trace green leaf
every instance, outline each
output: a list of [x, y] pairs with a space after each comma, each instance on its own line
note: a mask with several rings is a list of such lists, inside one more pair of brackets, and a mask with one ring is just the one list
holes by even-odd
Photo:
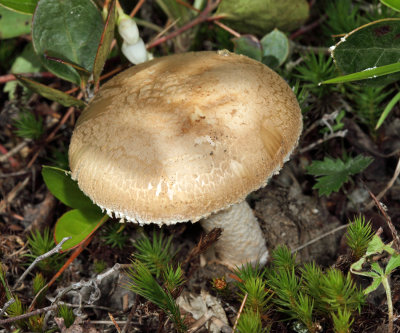
[[282, 65], [286, 60], [288, 56], [289, 52], [289, 41], [286, 35], [277, 29], [274, 29], [273, 31], [263, 37], [260, 41], [263, 49], [262, 60], [264, 64], [273, 68]]
[[259, 40], [254, 36], [250, 35], [242, 35], [241, 37], [233, 38], [232, 40], [234, 44], [234, 51], [235, 53], [245, 55], [249, 57], [258, 61], [262, 61], [262, 47]]
[[76, 99], [76, 98], [56, 89], [52, 88], [30, 79], [20, 75], [16, 75], [17, 80], [26, 87], [46, 98], [57, 102], [64, 106], [68, 107], [71, 106], [75, 106], [83, 109], [86, 105], [83, 101]]
[[398, 92], [391, 100], [387, 105], [381, 115], [377, 122], [375, 129], [379, 129], [379, 128], [383, 123], [393, 108], [400, 100], [400, 92]]
[[382, 253], [384, 251], [388, 252], [389, 254], [393, 254], [395, 250], [391, 247], [392, 243], [386, 244], [384, 244], [380, 237], [378, 235], [374, 235], [368, 246], [365, 256], [369, 256]]
[[368, 294], [376, 290], [382, 282], [382, 277], [378, 278], [374, 278], [370, 286], [369, 286], [364, 290], [364, 294]]
[[0, 0], [0, 5], [1, 5], [15, 11], [28, 14], [33, 14], [38, 0]]
[[393, 10], [400, 11], [400, 0], [381, 0], [382, 3], [387, 6], [393, 9]]
[[65, 251], [75, 247], [92, 235], [101, 225], [107, 221], [108, 216], [103, 214], [100, 209], [95, 207], [95, 209], [87, 209], [83, 210], [75, 209], [69, 211], [61, 216], [61, 218], [57, 221], [54, 234], [55, 240], [57, 244], [65, 237], [73, 237], [64, 243], [61, 250]]
[[[400, 19], [384, 19], [369, 23], [356, 29], [345, 36], [341, 40], [335, 47], [332, 55], [339, 70], [344, 74], [356, 73], [368, 70], [366, 74], [372, 76], [377, 75], [367, 69], [394, 64], [399, 62], [400, 58], [400, 38], [397, 37], [400, 35]], [[373, 83], [382, 85], [390, 83], [400, 78], [400, 74], [391, 74], [378, 79], [373, 80]]]
[[43, 166], [42, 171], [42, 175], [47, 187], [54, 196], [67, 206], [83, 210], [93, 210], [98, 207], [79, 189], [76, 181], [72, 180], [68, 171], [64, 170], [54, 167], [47, 166]]
[[[41, 67], [41, 63], [39, 59], [35, 53], [34, 54], [32, 43], [28, 43], [25, 47], [22, 53], [16, 58], [11, 67], [10, 72], [15, 74], [18, 73], [34, 73], [39, 71]], [[9, 100], [14, 99], [14, 93], [17, 86], [17, 81], [10, 81], [5, 84], [3, 91], [9, 93]]]
[[385, 270], [385, 274], [388, 275], [392, 273], [396, 268], [400, 267], [400, 254], [396, 254], [398, 253], [392, 255], [387, 265], [386, 266]]
[[275, 28], [284, 31], [290, 31], [299, 27], [307, 20], [309, 13], [309, 6], [306, 0], [282, 0], [278, 1], [274, 0], [222, 0], [217, 11], [217, 15], [223, 15], [228, 23], [230, 27], [242, 33], [248, 33], [262, 36]]
[[29, 34], [31, 30], [31, 23], [32, 15], [22, 14], [8, 9], [4, 7], [0, 6], [0, 39], [7, 39], [17, 37], [25, 34]]
[[116, 0], [113, 0], [110, 4], [108, 11], [108, 16], [107, 16], [103, 32], [101, 36], [100, 44], [99, 44], [94, 63], [93, 70], [93, 79], [95, 87], [98, 84], [100, 77], [102, 71], [105, 63], [110, 52], [110, 48], [112, 41], [114, 37], [115, 17], [115, 8]]
[[56, 62], [46, 58], [45, 54], [58, 58], [85, 68], [87, 71], [92, 72], [95, 57], [103, 29], [103, 21], [100, 12], [92, 0], [39, 0], [33, 19], [32, 34], [34, 47], [36, 52], [45, 66], [56, 75], [75, 84], [79, 84], [81, 80], [80, 76], [76, 69], [64, 64]]
[[374, 79], [381, 76], [395, 73], [400, 72], [400, 62], [387, 65], [374, 68], [369, 68], [364, 70], [360, 72], [350, 74], [338, 77], [321, 82], [321, 84], [327, 84], [340, 83], [356, 81], [370, 79]]
[[364, 170], [373, 160], [372, 158], [359, 155], [357, 157], [351, 158], [344, 162], [340, 159], [335, 160], [327, 157], [322, 161], [313, 161], [311, 165], [307, 169], [308, 173], [318, 177], [317, 182], [312, 189], [318, 189], [320, 195], [329, 195], [333, 192], [337, 192], [341, 187], [345, 183], [348, 181], [350, 176], [358, 173]]

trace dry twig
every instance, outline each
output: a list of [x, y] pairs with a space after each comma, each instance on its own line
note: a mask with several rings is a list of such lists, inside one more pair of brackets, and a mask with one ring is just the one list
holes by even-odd
[[20, 277], [16, 282], [14, 285], [13, 289], [17, 289], [16, 288], [25, 278], [29, 273], [35, 266], [36, 264], [45, 259], [51, 256], [56, 253], [60, 253], [62, 246], [67, 240], [71, 239], [71, 237], [66, 237], [62, 239], [60, 243], [56, 245], [53, 249], [37, 257], [28, 268]]

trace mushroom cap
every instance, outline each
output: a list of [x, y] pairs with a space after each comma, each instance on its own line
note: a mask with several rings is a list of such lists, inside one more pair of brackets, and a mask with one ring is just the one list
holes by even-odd
[[245, 199], [247, 194], [265, 185], [272, 174], [278, 172], [296, 145], [302, 129], [302, 118], [298, 103], [291, 89], [279, 75], [261, 63], [244, 56], [234, 54], [227, 51], [185, 53], [159, 58], [127, 69], [104, 84], [77, 121], [69, 149], [69, 160], [73, 179], [77, 180], [79, 188], [110, 215], [142, 224], [148, 223], [171, 224], [190, 220], [193, 222]]

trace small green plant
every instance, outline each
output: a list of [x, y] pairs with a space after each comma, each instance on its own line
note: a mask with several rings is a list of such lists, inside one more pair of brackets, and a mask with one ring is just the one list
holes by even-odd
[[147, 235], [145, 235], [136, 241], [134, 245], [137, 251], [135, 254], [135, 258], [145, 264], [151, 273], [154, 274], [159, 279], [161, 272], [165, 271], [168, 265], [171, 261], [173, 257], [171, 243], [172, 237], [165, 239], [162, 233], [158, 234], [154, 232], [151, 241]]
[[63, 318], [64, 319], [64, 323], [67, 328], [71, 326], [74, 322], [75, 320], [75, 316], [71, 308], [64, 304], [61, 304], [58, 308], [58, 316]]
[[174, 324], [177, 331], [180, 332], [186, 332], [186, 327], [180, 313], [179, 307], [176, 303], [171, 291], [183, 283], [183, 276], [180, 267], [174, 270], [166, 266], [169, 272], [164, 275], [169, 277], [169, 281], [164, 281], [168, 287], [164, 289], [157, 281], [147, 265], [138, 259], [132, 261], [131, 266], [126, 273], [129, 281], [127, 287], [156, 305], [163, 310]]
[[360, 13], [359, 7], [350, 0], [337, 0], [333, 2], [331, 0], [326, 7], [325, 12], [327, 18], [324, 23], [323, 30], [328, 36], [345, 34], [351, 31], [360, 26], [363, 22]]
[[347, 243], [350, 248], [352, 252], [353, 258], [358, 261], [365, 253], [371, 240], [372, 240], [373, 234], [370, 222], [366, 222], [364, 216], [359, 215], [359, 216], [354, 218], [353, 222], [351, 222], [347, 229], [346, 239]]
[[281, 245], [274, 249], [274, 250], [271, 254], [271, 258], [273, 262], [273, 266], [279, 269], [291, 270], [292, 269], [296, 267], [296, 253], [292, 254], [290, 250], [287, 246], [283, 245]]
[[360, 155], [353, 158], [347, 158], [344, 162], [341, 158], [334, 159], [326, 157], [321, 161], [313, 161], [311, 165], [306, 169], [309, 174], [319, 177], [316, 179], [317, 183], [313, 187], [313, 189], [318, 189], [319, 196], [325, 195], [329, 195], [333, 192], [337, 192], [342, 187], [344, 183], [348, 182], [351, 176], [361, 172], [368, 167], [373, 160], [371, 157], [367, 157]]
[[96, 273], [99, 274], [105, 270], [108, 266], [106, 262], [105, 261], [100, 259], [101, 260], [95, 260], [93, 264], [93, 268]]
[[163, 273], [163, 277], [164, 283], [165, 288], [172, 294], [177, 287], [181, 286], [184, 282], [183, 273], [181, 268], [179, 264], [175, 269], [170, 265], [167, 265], [166, 269]]
[[278, 311], [285, 313], [292, 319], [296, 320], [304, 324], [309, 332], [318, 332], [318, 316], [330, 316], [338, 328], [343, 327], [350, 327], [352, 323], [351, 316], [348, 316], [348, 312], [359, 311], [365, 300], [363, 292], [357, 288], [352, 279], [350, 274], [345, 275], [338, 269], [330, 268], [324, 272], [321, 268], [314, 263], [308, 263], [298, 268], [295, 264], [295, 256], [291, 255], [288, 247], [280, 247], [271, 252], [272, 264], [266, 271], [267, 285], [271, 290], [273, 294], [271, 300], [275, 305]]
[[117, 248], [122, 249], [125, 245], [128, 239], [129, 239], [129, 235], [126, 233], [124, 233], [125, 224], [119, 224], [111, 223], [105, 228], [104, 229], [102, 233], [102, 237], [106, 244], [110, 245], [113, 248]]
[[355, 320], [351, 318], [351, 312], [345, 308], [343, 309], [339, 308], [336, 314], [334, 311], [332, 314], [333, 327], [335, 332], [338, 333], [350, 333], [351, 331], [351, 326]]
[[44, 132], [43, 127], [43, 122], [41, 117], [36, 118], [32, 112], [26, 111], [22, 111], [19, 116], [17, 120], [15, 120], [13, 125], [16, 128], [15, 133], [19, 136], [23, 138], [35, 140], [40, 138]]
[[[382, 284], [386, 292], [388, 311], [388, 331], [389, 333], [393, 332], [393, 307], [390, 283], [389, 283], [391, 274], [400, 266], [400, 255], [392, 246], [393, 242], [388, 244], [384, 244], [379, 235], [375, 234], [372, 238], [364, 255], [356, 262], [352, 264], [350, 269], [352, 273], [372, 278], [372, 283], [363, 291], [366, 295], [374, 291]], [[389, 259], [385, 258], [387, 263], [384, 262], [382, 254], [387, 255]]]
[[300, 65], [295, 68], [298, 73], [294, 76], [304, 82], [302, 85], [309, 90], [312, 94], [318, 98], [320, 98], [326, 95], [331, 91], [332, 91], [332, 87], [324, 86], [320, 86], [320, 82], [321, 82], [333, 76], [335, 72], [335, 68], [331, 57], [327, 56], [322, 53], [318, 53], [316, 56], [314, 53], [310, 53], [304, 57], [304, 61]]
[[253, 310], [249, 309], [244, 309], [238, 321], [237, 328], [237, 332], [242, 333], [262, 333], [267, 332], [267, 329], [263, 329], [262, 326], [261, 317], [259, 312], [254, 312]]
[[[17, 296], [13, 296], [14, 300], [15, 300], [7, 309], [7, 313], [9, 317], [14, 317], [19, 316], [25, 313], [25, 309], [20, 300]], [[17, 320], [15, 323], [20, 329], [25, 330], [28, 328], [27, 322], [28, 321], [20, 319], [22, 320]], [[9, 300], [12, 297], [8, 297]]]
[[[37, 230], [32, 232], [30, 236], [28, 236], [28, 243], [31, 254], [26, 254], [32, 261], [41, 255], [45, 254], [51, 250], [56, 246], [52, 237], [50, 233], [49, 229], [44, 229], [43, 235]], [[62, 265], [62, 258], [65, 256], [57, 253], [45, 259], [38, 262], [37, 266], [42, 272], [47, 273], [51, 273], [58, 270]]]
[[393, 89], [388, 89], [384, 84], [383, 86], [349, 85], [349, 97], [352, 103], [353, 107], [353, 112], [356, 116], [359, 121], [364, 124], [368, 126], [370, 133], [374, 134], [375, 128], [377, 124], [378, 120], [383, 112], [384, 108], [383, 102], [393, 93]]
[[[33, 291], [36, 296], [45, 286], [46, 284], [46, 282], [42, 274], [37, 272], [33, 280]], [[39, 296], [36, 301], [38, 305], [42, 305], [44, 301], [45, 297], [45, 293], [42, 292]]]

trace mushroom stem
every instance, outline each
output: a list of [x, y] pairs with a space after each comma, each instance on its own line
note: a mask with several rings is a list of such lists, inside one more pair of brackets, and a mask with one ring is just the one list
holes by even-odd
[[268, 251], [265, 244], [265, 240], [262, 232], [257, 220], [254, 215], [252, 210], [245, 200], [243, 201], [200, 221], [203, 228], [208, 232], [217, 227], [223, 229], [220, 239], [216, 242], [215, 247], [218, 256], [221, 261], [228, 266], [233, 267], [242, 265], [246, 263], [265, 265], [268, 258]]

